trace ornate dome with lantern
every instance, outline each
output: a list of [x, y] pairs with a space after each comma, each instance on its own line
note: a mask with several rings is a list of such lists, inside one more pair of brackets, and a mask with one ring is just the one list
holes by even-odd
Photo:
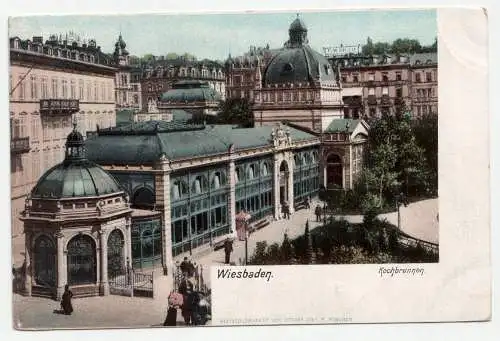
[[302, 19], [298, 16], [291, 24], [289, 28], [289, 39], [285, 44], [285, 48], [279, 53], [272, 58], [267, 67], [263, 76], [263, 87], [270, 86], [276, 84], [295, 84], [299, 83], [306, 84], [316, 82], [338, 84], [338, 76], [326, 58], [308, 45], [309, 41], [307, 36], [308, 30]]

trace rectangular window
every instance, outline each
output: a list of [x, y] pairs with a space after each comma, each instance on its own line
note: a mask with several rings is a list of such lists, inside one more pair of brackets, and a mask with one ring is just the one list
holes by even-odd
[[384, 73], [383, 75], [382, 73], [382, 81], [385, 82], [389, 81], [388, 74]]
[[98, 92], [97, 87], [97, 83], [95, 80], [93, 83], [93, 98], [92, 96], [93, 101], [97, 101]]
[[426, 81], [428, 82], [432, 82], [432, 73], [430, 72], [426, 72]]
[[375, 94], [375, 89], [373, 88], [369, 88], [368, 91], [368, 95], [370, 96], [374, 96]]
[[41, 80], [41, 98], [43, 99], [47, 99], [48, 97], [48, 91], [47, 78], [45, 75]]
[[19, 99], [22, 100], [25, 98], [25, 85], [24, 81], [23, 76], [19, 76], [19, 84], [18, 86], [19, 90], [18, 95], [19, 93]]
[[70, 98], [72, 99], [76, 99], [76, 85], [75, 80], [72, 79], [70, 85]]
[[31, 120], [31, 134], [30, 138], [31, 138], [33, 142], [35, 142], [39, 140], [40, 124], [40, 116], [36, 115], [32, 115]]
[[355, 83], [359, 82], [359, 77], [356, 73], [354, 76], [353, 74], [353, 82]]
[[402, 79], [401, 72], [396, 72], [396, 81], [401, 81]]
[[65, 79], [63, 79], [62, 82], [62, 97], [63, 99], [67, 99], [68, 97], [68, 81]]
[[397, 88], [396, 91], [396, 97], [403, 97], [403, 93], [402, 88]]
[[90, 81], [87, 81], [86, 84], [87, 91], [86, 92], [86, 96], [85, 100], [87, 101], [91, 101], [92, 97], [92, 92], [91, 85]]
[[388, 87], [382, 87], [382, 95], [387, 96], [389, 95], [389, 91]]
[[47, 120], [43, 120], [42, 122], [43, 134], [43, 139], [44, 141], [48, 141], [50, 138], [50, 126], [48, 121]]
[[375, 79], [375, 74], [373, 73], [369, 73], [368, 76], [368, 81], [374, 81]]
[[51, 82], [52, 84], [51, 93], [51, 97], [54, 98], [58, 98], [59, 94], [58, 93], [58, 79], [56, 78], [52, 78]]
[[30, 78], [31, 82], [30, 83], [30, 90], [31, 99], [36, 99], [38, 98], [37, 89], [37, 80], [35, 75], [32, 75]]
[[84, 96], [84, 81], [80, 79], [79, 82], [79, 95], [78, 99], [81, 100], [83, 100]]
[[103, 101], [107, 100], [106, 99], [105, 92], [105, 84], [101, 82], [100, 85], [101, 92], [101, 96], [100, 100]]
[[421, 75], [418, 71], [415, 75], [415, 80], [417, 83], [421, 82]]

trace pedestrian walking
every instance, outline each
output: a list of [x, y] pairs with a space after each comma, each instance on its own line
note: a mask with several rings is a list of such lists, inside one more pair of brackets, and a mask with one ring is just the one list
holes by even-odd
[[310, 209], [310, 197], [308, 197], [310, 196], [306, 197], [305, 202], [305, 207], [306, 209]]
[[73, 296], [73, 294], [71, 290], [69, 290], [69, 285], [65, 284], [65, 290], [62, 297], [61, 304], [61, 308], [65, 315], [71, 315], [73, 311], [73, 309], [71, 300]]
[[232, 241], [228, 238], [227, 237], [224, 243], [225, 260], [225, 264], [230, 264], [230, 256], [233, 251], [233, 245]]
[[282, 209], [284, 214], [284, 218], [289, 220], [290, 218], [290, 209], [288, 204], [289, 203], [285, 201], [283, 204], [283, 208]]
[[189, 264], [188, 257], [184, 257], [183, 261], [181, 262], [180, 266], [179, 266], [182, 273], [182, 274], [186, 274], [188, 271]]
[[317, 205], [315, 209], [316, 221], [319, 222], [321, 221], [322, 209], [320, 205]]
[[181, 311], [184, 321], [186, 325], [190, 325], [191, 324], [192, 312], [193, 307], [192, 306], [192, 299], [193, 289], [192, 284], [188, 281], [184, 297], [183, 304]]

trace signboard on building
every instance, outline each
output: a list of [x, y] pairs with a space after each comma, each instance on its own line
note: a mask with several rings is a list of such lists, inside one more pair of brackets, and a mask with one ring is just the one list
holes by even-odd
[[360, 54], [361, 52], [361, 46], [360, 44], [356, 45], [351, 45], [349, 46], [340, 44], [342, 45], [338, 46], [323, 47], [324, 55], [327, 57], [336, 57], [345, 55], [350, 54]]

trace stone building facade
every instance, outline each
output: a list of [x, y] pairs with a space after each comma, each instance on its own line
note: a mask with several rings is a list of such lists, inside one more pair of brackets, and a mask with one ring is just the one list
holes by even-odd
[[130, 55], [126, 48], [126, 44], [122, 37], [121, 33], [115, 45], [115, 49], [113, 53], [113, 60], [118, 69], [115, 76], [115, 94], [116, 108], [117, 112], [124, 111], [130, 111], [133, 113], [140, 111], [142, 107], [142, 101], [140, 79], [134, 76], [134, 69], [130, 64]]
[[407, 55], [390, 55], [374, 56], [352, 55], [330, 58], [330, 62], [334, 68], [339, 69], [341, 74], [342, 90], [343, 99], [346, 105], [345, 109], [345, 117], [357, 119], [362, 118], [376, 118], [385, 113], [394, 113], [398, 105], [404, 103], [407, 109], [411, 112], [413, 117], [419, 117], [424, 114], [437, 113], [437, 53], [422, 53]]
[[223, 100], [225, 97], [225, 76], [223, 67], [215, 62], [190, 62], [179, 60], [174, 61], [160, 60], [143, 68], [140, 83], [142, 102], [141, 112], [157, 113], [158, 101], [162, 94], [173, 88], [172, 85], [180, 81], [199, 81], [208, 83], [210, 87], [221, 95]]
[[24, 199], [43, 172], [64, 159], [64, 138], [71, 130], [72, 120], [76, 120], [80, 129], [84, 134], [96, 131], [98, 126], [104, 128], [114, 126], [115, 122], [114, 83], [115, 70], [111, 59], [101, 51], [94, 40], [79, 42], [71, 36], [51, 36], [45, 43], [42, 37], [24, 40], [14, 37], [10, 39], [10, 102], [9, 106], [11, 131], [11, 196], [13, 237], [19, 236], [22, 232], [22, 224], [17, 218], [24, 207]]

